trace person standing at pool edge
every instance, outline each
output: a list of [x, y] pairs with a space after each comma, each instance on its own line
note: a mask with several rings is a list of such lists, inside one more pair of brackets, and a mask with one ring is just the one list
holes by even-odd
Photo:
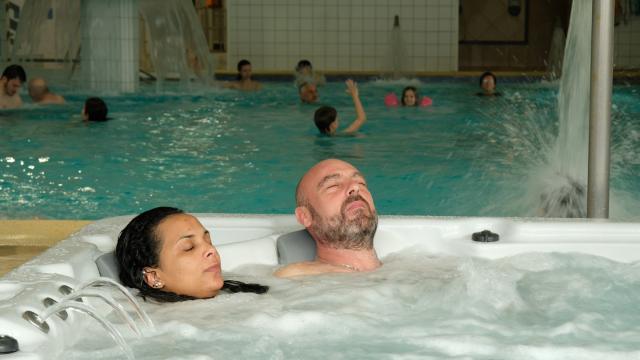
[[378, 219], [372, 196], [368, 190], [366, 181], [361, 173], [349, 163], [336, 159], [329, 159], [320, 162], [314, 166], [301, 178], [296, 189], [296, 205], [295, 214], [297, 221], [306, 228], [316, 243], [316, 260], [290, 264], [276, 271], [275, 276], [284, 277], [330, 273], [370, 271], [377, 269], [382, 265], [373, 246], [373, 242], [377, 227]]
[[[322, 106], [315, 111], [314, 118], [314, 122], [321, 133], [331, 136], [336, 135], [339, 124], [337, 110], [330, 106]], [[341, 134], [349, 135], [357, 132], [362, 125], [366, 122], [366, 115], [359, 97], [359, 93], [357, 85], [353, 80], [349, 79], [345, 82], [347, 87], [346, 91], [352, 98], [356, 112], [356, 118]]]
[[26, 82], [26, 74], [23, 68], [20, 65], [14, 64], [5, 68], [0, 78], [0, 108], [8, 109], [22, 107], [22, 102], [19, 91], [23, 83]]

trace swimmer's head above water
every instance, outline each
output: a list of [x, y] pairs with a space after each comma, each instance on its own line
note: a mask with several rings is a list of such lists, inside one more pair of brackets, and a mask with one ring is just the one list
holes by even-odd
[[331, 135], [335, 133], [339, 125], [338, 120], [337, 110], [330, 106], [322, 106], [315, 111], [314, 118], [314, 122], [318, 129], [322, 134]]
[[299, 61], [295, 69], [298, 74], [303, 75], [310, 75], [313, 70], [312, 63], [308, 60], [303, 59]]
[[95, 121], [99, 122], [106, 121], [110, 118], [107, 117], [108, 109], [106, 103], [102, 99], [98, 97], [89, 97], [85, 102], [83, 107], [82, 112], [83, 121]]
[[252, 73], [252, 67], [251, 63], [247, 60], [243, 59], [238, 62], [237, 67], [238, 74], [237, 76], [237, 80], [239, 80], [246, 81], [251, 79]]
[[413, 86], [408, 86], [403, 89], [402, 95], [401, 102], [403, 106], [418, 106], [418, 96], [417, 89]]
[[313, 83], [303, 82], [299, 87], [299, 94], [300, 98], [303, 103], [314, 103], [318, 100], [318, 96], [317, 86]]
[[4, 93], [8, 96], [12, 96], [16, 95], [22, 86], [26, 81], [26, 73], [21, 65], [14, 64], [6, 67], [0, 76], [0, 80], [4, 86]]
[[495, 92], [497, 84], [497, 79], [495, 75], [491, 72], [490, 71], [486, 71], [481, 75], [479, 80], [479, 84], [485, 94], [492, 94]]

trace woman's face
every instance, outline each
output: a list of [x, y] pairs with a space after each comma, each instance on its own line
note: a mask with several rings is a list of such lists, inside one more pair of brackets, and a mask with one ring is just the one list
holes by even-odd
[[491, 92], [495, 90], [495, 82], [494, 78], [490, 75], [486, 75], [482, 80], [482, 87], [485, 91], [490, 92]]
[[194, 216], [187, 214], [174, 214], [163, 220], [156, 228], [156, 235], [161, 244], [158, 267], [145, 269], [147, 283], [153, 287], [154, 281], [159, 281], [165, 286], [161, 289], [183, 295], [187, 295], [199, 298], [208, 298], [216, 295], [223, 285], [223, 281], [220, 258], [216, 248], [212, 245], [209, 231], [204, 228]]
[[406, 90], [403, 96], [404, 104], [406, 106], [415, 106], [416, 104], [416, 93], [412, 90]]

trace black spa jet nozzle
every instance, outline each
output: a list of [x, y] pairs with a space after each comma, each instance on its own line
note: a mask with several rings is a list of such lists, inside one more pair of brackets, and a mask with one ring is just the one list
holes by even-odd
[[484, 230], [480, 232], [476, 232], [472, 234], [472, 240], [478, 242], [495, 242], [499, 240], [499, 234], [492, 232], [488, 230]]
[[6, 354], [13, 353], [19, 351], [19, 347], [18, 343], [16, 339], [10, 336], [6, 335], [0, 335], [0, 354]]

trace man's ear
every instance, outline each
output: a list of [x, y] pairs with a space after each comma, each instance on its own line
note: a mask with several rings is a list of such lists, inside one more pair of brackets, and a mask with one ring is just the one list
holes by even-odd
[[295, 213], [297, 221], [306, 228], [310, 227], [312, 223], [312, 218], [311, 214], [309, 210], [306, 206], [299, 206], [295, 208]]

